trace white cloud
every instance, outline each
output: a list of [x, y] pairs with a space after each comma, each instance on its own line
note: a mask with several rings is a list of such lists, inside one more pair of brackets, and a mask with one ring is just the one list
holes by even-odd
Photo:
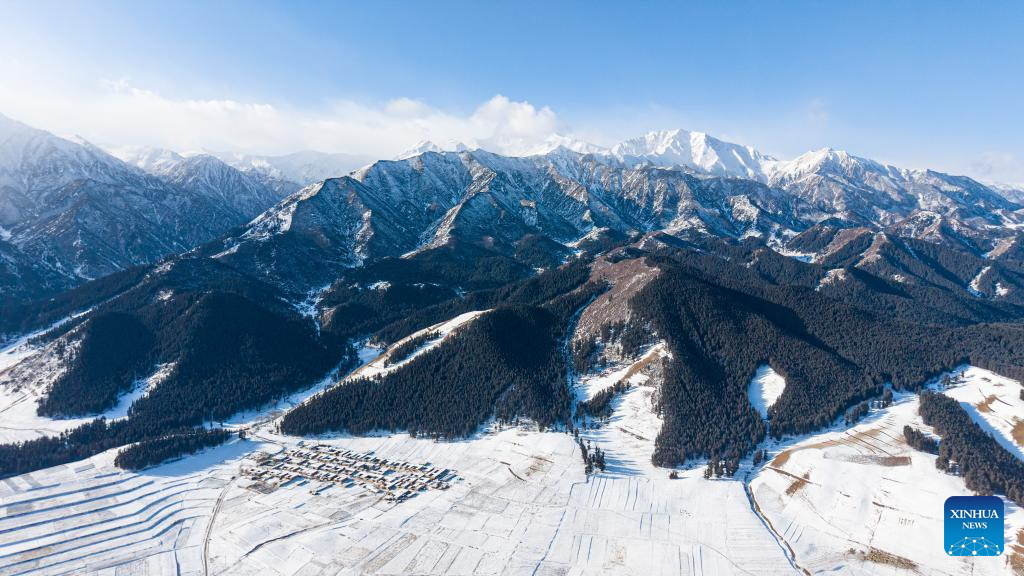
[[378, 105], [341, 100], [326, 104], [316, 110], [297, 110], [265, 103], [218, 99], [176, 99], [134, 86], [128, 79], [103, 80], [88, 88], [63, 86], [58, 83], [41, 84], [15, 62], [0, 61], [0, 113], [61, 135], [78, 135], [102, 145], [135, 145], [158, 146], [183, 151], [204, 149], [264, 153], [285, 153], [303, 149], [348, 153], [375, 158], [389, 158], [424, 139], [440, 143], [461, 142], [485, 147], [499, 153], [515, 154], [535, 147], [560, 126], [553, 110], [497, 95], [467, 114], [449, 113], [417, 100], [400, 98]]
[[[399, 98], [372, 104], [341, 99], [308, 110], [268, 103], [221, 98], [192, 98], [171, 96], [138, 86], [127, 78], [84, 80], [72, 70], [59, 75], [9, 56], [0, 55], [0, 113], [64, 136], [79, 135], [104, 147], [155, 146], [186, 152], [205, 149], [260, 154], [282, 154], [306, 149], [351, 154], [365, 159], [392, 158], [424, 139], [448, 148], [459, 142], [510, 155], [536, 151], [555, 131], [606, 147], [651, 129], [681, 128], [706, 131], [723, 139], [751, 145], [782, 158], [793, 157], [802, 151], [827, 145], [852, 148], [858, 154], [887, 160], [877, 134], [870, 134], [858, 145], [842, 132], [845, 125], [823, 98], [813, 98], [776, 113], [772, 119], [719, 117], [707, 112], [686, 112], [657, 104], [590, 111], [586, 117], [576, 117], [579, 129], [570, 128], [551, 108], [496, 95], [469, 112], [452, 112], [412, 98]], [[965, 173], [990, 181], [1024, 184], [1024, 165], [1018, 153], [947, 154], [921, 152], [924, 158], [890, 158], [899, 165], [934, 168], [955, 173]], [[910, 149], [901, 145], [896, 152]]]
[[968, 169], [979, 178], [986, 181], [1020, 187], [1024, 187], [1024, 163], [1014, 153], [990, 151], [983, 153], [971, 163]]

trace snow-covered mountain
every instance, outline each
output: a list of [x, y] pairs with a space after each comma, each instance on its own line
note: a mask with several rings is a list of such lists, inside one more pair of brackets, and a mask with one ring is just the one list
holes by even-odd
[[1018, 203], [1024, 202], [1024, 184], [989, 183], [988, 186], [1009, 200]]
[[217, 243], [210, 252], [240, 268], [270, 273], [295, 288], [304, 289], [327, 280], [344, 268], [457, 243], [512, 254], [524, 238], [540, 235], [555, 245], [568, 246], [601, 229], [626, 234], [668, 230], [678, 234], [706, 234], [736, 238], [750, 236], [783, 237], [807, 226], [799, 219], [800, 207], [785, 193], [753, 180], [698, 177], [684, 170], [666, 170], [647, 165], [630, 166], [607, 157], [580, 154], [561, 148], [549, 154], [524, 157], [505, 157], [480, 150], [460, 152], [428, 152], [403, 160], [377, 162], [348, 176], [309, 186], [254, 220], [242, 234]]
[[807, 153], [791, 161], [776, 163], [769, 172], [768, 184], [784, 190], [805, 201], [820, 217], [836, 217], [866, 225], [884, 226], [895, 224], [916, 211], [922, 211], [954, 221], [962, 222], [964, 226], [977, 230], [989, 228], [1002, 229], [1015, 226], [1021, 222], [1020, 206], [979, 182], [963, 176], [953, 176], [929, 170], [912, 170], [886, 165], [830, 148]]
[[825, 220], [928, 241], [947, 243], [982, 254], [1009, 240], [1024, 221], [1024, 209], [995, 190], [969, 178], [895, 167], [827, 148], [784, 161], [695, 131], [656, 131], [606, 149], [556, 134], [528, 155], [509, 157], [454, 142], [444, 146], [424, 141], [394, 160], [362, 165], [358, 156], [304, 152], [285, 156], [189, 155], [154, 149], [118, 150], [125, 163], [87, 143], [71, 142], [5, 119], [0, 130], [0, 238], [7, 242], [5, 262], [9, 271], [34, 261], [52, 270], [32, 274], [36, 278], [65, 277], [68, 284], [191, 248], [251, 219], [245, 230], [202, 249], [242, 269], [270, 273], [292, 288], [305, 289], [334, 277], [338, 270], [457, 243], [513, 255], [524, 238], [543, 237], [548, 248], [558, 253], [603, 230], [621, 236], [665, 231], [678, 236], [708, 235], [737, 239], [754, 237], [778, 245]]
[[556, 133], [546, 138], [543, 142], [527, 151], [524, 156], [549, 154], [557, 150], [562, 149], [582, 154], [607, 154], [609, 149], [575, 138]]
[[126, 163], [87, 142], [66, 140], [0, 115], [0, 226], [3, 230], [3, 270], [0, 274], [0, 294], [32, 296], [48, 293], [137, 264], [151, 262], [169, 254], [186, 251], [235, 227], [273, 204], [273, 197], [264, 189], [249, 189], [258, 196], [241, 210], [237, 197], [229, 202], [209, 171], [169, 153], [153, 154], [145, 164], [151, 168], [176, 166], [194, 168], [194, 179], [176, 171], [181, 180], [161, 178]]
[[266, 180], [292, 182], [300, 187], [331, 178], [343, 176], [356, 169], [371, 162], [376, 158], [354, 154], [330, 153], [314, 151], [301, 151], [294, 153], [276, 156], [268, 155], [257, 155], [217, 152], [210, 153], [228, 164], [244, 172]]
[[637, 138], [627, 140], [611, 148], [608, 154], [627, 164], [650, 163], [659, 166], [685, 166], [711, 175], [747, 178], [762, 181], [767, 180], [766, 167], [771, 165], [776, 159], [762, 154], [750, 147], [725, 142], [701, 132], [678, 130], [654, 131]]
[[112, 153], [128, 163], [138, 167], [170, 184], [208, 198], [236, 213], [242, 221], [255, 217], [287, 195], [269, 187], [251, 174], [246, 174], [210, 154], [182, 155], [166, 149], [150, 148], [113, 150]]
[[428, 152], [461, 152], [471, 150], [470, 146], [462, 142], [452, 141], [442, 146], [428, 140], [424, 140], [405, 150], [394, 158], [396, 160], [404, 160]]
[[556, 245], [570, 246], [598, 230], [628, 235], [665, 231], [681, 237], [707, 235], [738, 239], [753, 237], [778, 245], [821, 221], [833, 220], [933, 242], [944, 242], [981, 253], [1014, 234], [1021, 208], [974, 180], [928, 171], [903, 170], [828, 149], [785, 162], [699, 134], [675, 131], [652, 134], [601, 153], [578, 153], [561, 146], [546, 154], [510, 158], [482, 150], [437, 152], [435, 144], [423, 143], [424, 152], [399, 160], [377, 162], [346, 176], [311, 185], [254, 220], [242, 234], [214, 244], [210, 252], [240, 268], [270, 273], [292, 288], [305, 289], [330, 280], [340, 269], [454, 244], [476, 246], [512, 255], [523, 238], [542, 236]]

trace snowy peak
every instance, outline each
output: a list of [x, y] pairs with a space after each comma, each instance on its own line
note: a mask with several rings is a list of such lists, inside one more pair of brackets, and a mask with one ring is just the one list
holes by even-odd
[[109, 149], [108, 152], [128, 164], [153, 174], [163, 173], [184, 160], [183, 156], [173, 151], [161, 148], [138, 146], [130, 146]]
[[229, 153], [212, 153], [229, 165], [246, 173], [254, 172], [277, 179], [285, 179], [304, 186], [330, 178], [341, 177], [375, 160], [366, 156], [338, 153], [328, 153], [308, 150], [279, 156]]
[[404, 160], [430, 152], [436, 153], [451, 152], [460, 152], [467, 151], [474, 148], [462, 142], [450, 141], [445, 146], [441, 146], [429, 140], [420, 141], [420, 142], [396, 156], [393, 160]]
[[662, 166], [682, 166], [718, 176], [749, 178], [762, 181], [766, 179], [764, 165], [775, 160], [750, 147], [726, 142], [700, 132], [693, 132], [678, 129], [665, 131], [652, 131], [640, 137], [624, 141], [610, 149], [610, 155], [628, 164], [649, 163]]
[[849, 177], [858, 177], [869, 171], [886, 175], [902, 173], [899, 169], [870, 160], [852, 155], [845, 151], [828, 148], [823, 148], [818, 150], [807, 152], [790, 161], [776, 161], [767, 167], [766, 171], [771, 182], [784, 182], [796, 180], [811, 174], [834, 174]]
[[555, 133], [546, 138], [542, 143], [527, 151], [523, 156], [544, 155], [552, 153], [561, 150], [566, 150], [581, 154], [608, 154], [608, 149], [590, 143], [576, 138]]
[[29, 137], [39, 135], [50, 135], [46, 132], [29, 126], [0, 113], [0, 143], [6, 144], [6, 141], [15, 137]]
[[103, 182], [120, 182], [126, 178], [134, 178], [142, 174], [89, 143], [80, 143], [61, 138], [43, 130], [33, 128], [4, 116], [0, 116], [0, 187], [7, 187], [31, 196], [32, 192], [41, 189], [52, 189], [76, 180], [91, 179]]
[[417, 144], [397, 155], [393, 160], [403, 160], [426, 153], [431, 152], [439, 153], [444, 151], [441, 147], [429, 140], [425, 140], [417, 143]]

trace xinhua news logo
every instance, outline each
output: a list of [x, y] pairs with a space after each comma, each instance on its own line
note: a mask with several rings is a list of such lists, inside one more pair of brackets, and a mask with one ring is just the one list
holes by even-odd
[[951, 556], [1001, 556], [1004, 546], [1004, 502], [997, 496], [952, 496], [945, 501], [944, 539], [946, 555]]

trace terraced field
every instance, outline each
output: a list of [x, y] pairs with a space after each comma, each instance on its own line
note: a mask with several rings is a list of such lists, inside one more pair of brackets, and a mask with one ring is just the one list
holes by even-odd
[[[102, 455], [89, 460], [4, 480], [0, 486], [0, 575], [38, 574], [77, 574], [99, 572], [128, 564], [158, 568], [161, 573], [188, 573], [202, 570], [200, 554], [206, 525], [217, 500], [230, 478], [226, 468], [202, 466], [203, 461], [184, 461], [163, 467], [158, 473], [134, 474], [117, 470], [108, 461], [112, 455]], [[212, 453], [205, 457], [226, 457], [249, 448], [236, 445]]]

